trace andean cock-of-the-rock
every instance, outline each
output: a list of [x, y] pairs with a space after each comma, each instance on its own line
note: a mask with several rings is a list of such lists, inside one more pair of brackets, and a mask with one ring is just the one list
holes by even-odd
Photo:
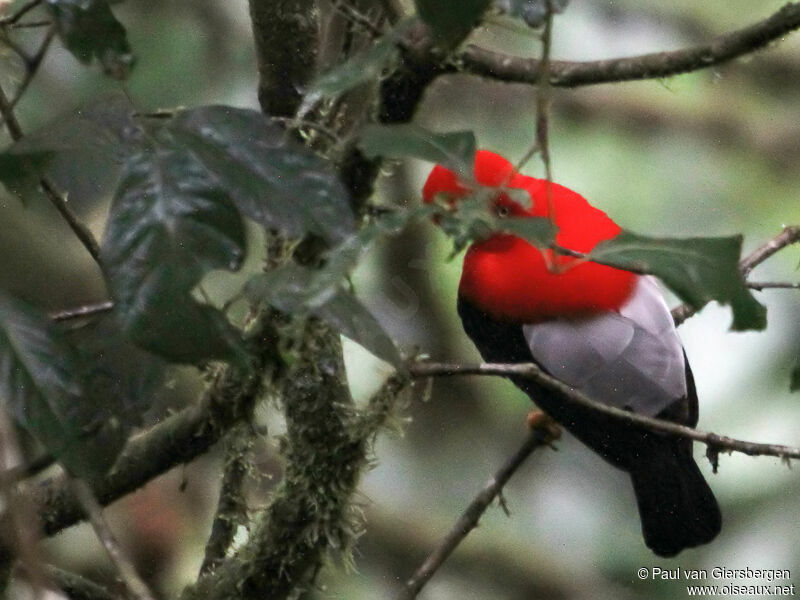
[[[543, 370], [601, 403], [694, 427], [698, 418], [698, 401], [692, 373], [667, 306], [654, 278], [538, 249], [520, 237], [505, 233], [498, 233], [472, 244], [465, 254], [457, 307], [465, 330], [486, 361], [497, 363], [537, 363]], [[544, 411], [605, 460], [630, 474], [638, 506], [645, 543], [659, 556], [673, 556], [684, 549], [710, 542], [721, 529], [721, 517], [717, 501], [693, 458], [691, 441], [637, 428], [618, 420], [563, 400], [559, 395], [526, 378], [510, 377]], [[481, 185], [499, 188], [492, 205], [498, 216], [510, 218], [552, 217], [558, 229], [556, 241], [559, 246], [586, 253], [621, 230], [607, 215], [567, 188], [552, 182], [548, 198], [546, 181], [518, 174], [506, 159], [489, 151], [477, 151], [474, 164], [474, 180]], [[469, 186], [447, 168], [435, 166], [423, 187], [423, 201], [430, 203], [441, 193], [451, 203], [469, 194]], [[524, 189], [531, 197], [531, 206], [523, 206], [502, 189]]]

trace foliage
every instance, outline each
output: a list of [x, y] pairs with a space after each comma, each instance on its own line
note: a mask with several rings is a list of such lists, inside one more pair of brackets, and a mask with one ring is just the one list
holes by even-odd
[[[453, 244], [453, 257], [473, 243], [501, 233], [522, 237], [541, 251], [576, 253], [556, 246], [557, 226], [548, 218], [516, 219], [498, 213], [494, 200], [502, 193], [527, 206], [533, 201], [524, 190], [479, 185], [472, 174], [477, 142], [473, 130], [433, 131], [414, 123], [379, 123], [382, 84], [401, 73], [419, 93], [438, 75], [464, 67], [457, 50], [489, 11], [490, 0], [468, 0], [460, 3], [414, 0], [430, 48], [411, 48], [409, 20], [362, 22], [350, 14], [345, 57], [304, 86], [296, 120], [272, 117], [253, 110], [218, 104], [147, 112], [126, 94], [99, 96], [0, 151], [0, 183], [25, 205], [44, 195], [68, 216], [75, 199], [69, 184], [88, 169], [109, 175], [101, 251], [95, 268], [113, 303], [112, 311], [56, 322], [47, 303], [0, 289], [0, 399], [14, 420], [75, 476], [108, 485], [125, 466], [124, 446], [147, 419], [175, 366], [185, 367], [209, 385], [197, 409], [213, 413], [199, 428], [175, 428], [189, 439], [161, 469], [196, 457], [193, 441], [213, 429], [217, 441], [225, 429], [212, 418], [219, 406], [237, 411], [236, 397], [268, 392], [280, 398], [286, 421], [286, 476], [267, 510], [259, 511], [245, 549], [210, 579], [242, 574], [249, 586], [274, 576], [281, 595], [317, 567], [329, 546], [348, 547], [358, 530], [351, 502], [375, 435], [391, 415], [393, 402], [409, 371], [406, 357], [349, 278], [371, 249], [418, 223], [434, 222]], [[766, 328], [766, 310], [751, 294], [740, 268], [742, 237], [651, 237], [625, 231], [579, 258], [658, 277], [694, 310], [714, 301], [732, 307], [734, 331]], [[39, 7], [67, 50], [84, 66], [98, 65], [109, 78], [125, 80], [136, 62], [126, 31], [107, 0], [45, 0]], [[464, 182], [464, 198], [438, 198], [432, 203], [381, 204], [367, 197], [382, 164], [410, 159], [443, 165]], [[347, 337], [392, 366], [397, 372], [374, 402], [358, 408], [346, 383], [339, 335]], [[567, 0], [497, 0], [496, 8], [535, 27], [567, 6]], [[353, 90], [364, 95], [366, 109], [353, 116], [345, 100]], [[260, 573], [261, 547], [278, 538], [269, 557], [276, 570]], [[301, 136], [309, 124], [329, 133], [327, 142]], [[793, 366], [790, 389], [800, 389], [800, 366]], [[253, 421], [246, 408], [226, 422]], [[222, 275], [236, 282], [213, 289]], [[63, 197], [49, 182], [66, 182]], [[14, 107], [3, 101], [4, 123]], [[145, 481], [124, 482], [130, 491]], [[232, 589], [222, 586], [217, 591], [222, 598]]]

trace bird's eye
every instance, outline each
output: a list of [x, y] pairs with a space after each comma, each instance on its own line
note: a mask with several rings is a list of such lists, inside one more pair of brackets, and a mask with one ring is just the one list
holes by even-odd
[[503, 218], [507, 217], [510, 213], [510, 211], [509, 207], [500, 205], [496, 207], [496, 213], [498, 217]]

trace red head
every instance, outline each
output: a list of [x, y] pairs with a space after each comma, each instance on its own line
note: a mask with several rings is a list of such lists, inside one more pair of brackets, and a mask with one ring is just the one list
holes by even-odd
[[[466, 254], [459, 293], [496, 318], [522, 322], [533, 322], [555, 317], [618, 309], [631, 294], [636, 276], [628, 272], [588, 262], [581, 263], [569, 257], [559, 257], [559, 265], [570, 267], [559, 273], [550, 272], [541, 251], [520, 238], [502, 233], [472, 245]], [[598, 242], [617, 236], [620, 229], [606, 214], [590, 205], [583, 197], [563, 186], [551, 183], [551, 191], [555, 222], [559, 229], [556, 240], [560, 246], [583, 252], [590, 252]], [[506, 159], [489, 151], [478, 151], [475, 156], [474, 177], [476, 182], [485, 186], [525, 190], [530, 195], [532, 206], [527, 209], [500, 191], [494, 206], [512, 218], [543, 217], [548, 215], [547, 186], [546, 181], [518, 174]], [[470, 188], [451, 171], [441, 166], [435, 166], [423, 187], [423, 200], [430, 204], [439, 193], [447, 194], [452, 203], [469, 194]]]

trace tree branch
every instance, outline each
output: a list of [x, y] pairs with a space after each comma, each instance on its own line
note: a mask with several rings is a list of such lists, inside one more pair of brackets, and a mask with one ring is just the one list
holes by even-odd
[[[347, 550], [358, 525], [350, 511], [351, 498], [367, 460], [369, 445], [377, 430], [385, 421], [390, 411], [381, 411], [382, 419], [366, 421], [373, 426], [365, 431], [361, 418], [355, 410], [345, 381], [339, 336], [327, 327], [311, 319], [297, 350], [298, 360], [284, 378], [281, 396], [284, 400], [287, 425], [286, 446], [286, 465], [283, 479], [268, 508], [253, 528], [248, 542], [234, 557], [226, 560], [183, 593], [183, 600], [226, 600], [234, 596], [243, 600], [267, 598], [278, 600], [288, 597], [291, 592], [310, 584], [325, 555], [330, 549]], [[406, 382], [398, 379], [390, 379], [372, 400], [370, 405], [391, 406]]]
[[[800, 27], [800, 3], [788, 3], [767, 19], [735, 31], [720, 35], [708, 43], [685, 49], [624, 58], [585, 62], [551, 61], [549, 83], [556, 87], [573, 87], [603, 83], [667, 77], [711, 67], [751, 53], [768, 45]], [[509, 56], [471, 45], [467, 47], [455, 65], [448, 67], [447, 72], [467, 72], [501, 81], [533, 84], [537, 83], [542, 65], [541, 60]]]
[[238, 525], [245, 521], [246, 513], [246, 503], [242, 489], [248, 470], [248, 460], [252, 442], [252, 434], [251, 424], [241, 423], [231, 429], [226, 436], [226, 449], [217, 509], [212, 525], [211, 532], [205, 550], [205, 555], [200, 571], [201, 576], [213, 572], [225, 558], [227, 551], [234, 539]]
[[536, 363], [460, 365], [456, 364], [417, 362], [409, 366], [410, 373], [415, 377], [474, 375], [514, 376], [529, 379], [546, 388], [557, 393], [567, 402], [584, 407], [645, 430], [665, 433], [678, 437], [687, 438], [705, 444], [708, 448], [708, 455], [714, 465], [716, 456], [720, 451], [731, 452], [738, 452], [751, 456], [773, 456], [785, 459], [800, 459], [800, 448], [782, 445], [758, 443], [739, 440], [699, 430], [669, 421], [641, 415], [601, 403], [594, 400], [563, 382], [547, 374]]
[[302, 90], [313, 75], [318, 48], [315, 0], [250, 0], [249, 4], [255, 43], [259, 76], [258, 97], [263, 113], [283, 117], [293, 117], [302, 99]]
[[401, 592], [395, 596], [395, 600], [413, 600], [439, 568], [455, 549], [478, 524], [481, 517], [501, 491], [507, 482], [528, 457], [538, 448], [550, 442], [550, 434], [544, 428], [536, 428], [531, 431], [520, 447], [490, 478], [468, 506], [441, 542], [428, 556], [407, 582]]

